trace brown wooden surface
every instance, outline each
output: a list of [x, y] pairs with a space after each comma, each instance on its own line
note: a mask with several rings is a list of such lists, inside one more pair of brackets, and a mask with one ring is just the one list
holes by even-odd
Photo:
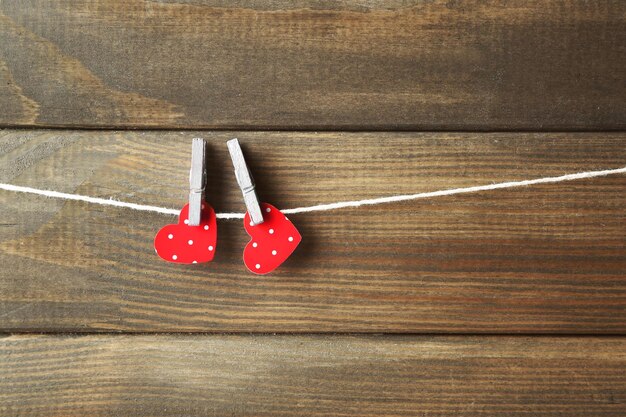
[[626, 341], [621, 338], [453, 337], [241, 336], [161, 336], [11, 336], [0, 339], [0, 411], [5, 416], [194, 416], [380, 416], [582, 416], [622, 416], [626, 414]]
[[[216, 259], [209, 265], [183, 266], [164, 263], [153, 253], [152, 240], [159, 227], [176, 220], [171, 216], [0, 191], [0, 416], [377, 416], [625, 416], [626, 404], [626, 174], [602, 178], [290, 216], [305, 238], [299, 249], [275, 274], [261, 277], [248, 273], [240, 257], [247, 238], [239, 220], [220, 222]], [[190, 139], [201, 135], [209, 141], [208, 199], [219, 213], [244, 210], [224, 141], [239, 136], [262, 199], [284, 208], [436, 190], [626, 166], [626, 2], [619, 0], [394, 0], [390, 1], [54, 0], [0, 0], [0, 127], [131, 128], [189, 129], [185, 131], [0, 130], [0, 182], [173, 208], [186, 203]], [[409, 131], [463, 131], [458, 133], [414, 133]], [[586, 131], [590, 133], [552, 133], [548, 131]]]
[[586, 129], [626, 129], [626, 54], [626, 4], [623, 0], [477, 1], [349, 1], [285, 2], [198, 0], [174, 1], [102, 0], [70, 1], [3, 0], [0, 4], [0, 125], [39, 126], [120, 126], [192, 128], [201, 127], [403, 129]]
[[[239, 220], [219, 222], [216, 259], [210, 264], [183, 266], [162, 262], [155, 254], [151, 243], [158, 228], [176, 220], [171, 216], [0, 191], [0, 327], [6, 331], [150, 331], [339, 332], [624, 333], [626, 329], [626, 175], [610, 177], [290, 216], [305, 238], [295, 255], [272, 275], [258, 277], [246, 271], [240, 256], [248, 239]], [[8, 130], [0, 133], [0, 182], [180, 209], [186, 200], [191, 137], [202, 136], [208, 140], [208, 199], [218, 212], [244, 210], [225, 144], [226, 139], [238, 136], [251, 166], [262, 199], [284, 208], [527, 179], [624, 166], [626, 159], [625, 133], [530, 134], [526, 133], [329, 133], [24, 131]]]

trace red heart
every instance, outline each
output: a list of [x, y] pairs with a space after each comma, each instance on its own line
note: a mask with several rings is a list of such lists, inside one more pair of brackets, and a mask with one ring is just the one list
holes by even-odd
[[179, 215], [179, 223], [167, 225], [160, 229], [155, 238], [154, 245], [156, 253], [164, 260], [171, 262], [186, 264], [208, 262], [213, 259], [215, 252], [217, 236], [217, 228], [215, 212], [209, 204], [203, 202], [202, 206], [200, 226], [190, 226], [186, 224], [188, 217], [188, 205], [184, 206]]
[[249, 213], [246, 213], [244, 220], [244, 227], [246, 231], [252, 238], [245, 247], [243, 256], [245, 264], [250, 271], [257, 274], [266, 274], [272, 271], [282, 264], [293, 252], [301, 241], [301, 235], [293, 224], [278, 209], [271, 205], [263, 202], [261, 206], [263, 212], [264, 222], [253, 227], [250, 223]]

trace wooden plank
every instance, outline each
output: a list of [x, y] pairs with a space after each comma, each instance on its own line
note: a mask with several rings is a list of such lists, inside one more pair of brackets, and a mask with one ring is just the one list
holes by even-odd
[[0, 410], [6, 416], [108, 416], [113, 415], [154, 416], [316, 416], [327, 415], [392, 416], [434, 415], [495, 416], [623, 416], [626, 412], [626, 344], [624, 338], [464, 337], [228, 336], [91, 336], [78, 337], [58, 336], [8, 336], [0, 340]]
[[[154, 254], [152, 239], [159, 228], [176, 220], [171, 216], [0, 191], [0, 325], [5, 331], [338, 332], [624, 333], [626, 329], [626, 175], [583, 180], [289, 216], [305, 238], [295, 254], [273, 274], [261, 277], [248, 273], [240, 257], [248, 239], [239, 220], [219, 220], [217, 253], [212, 264], [185, 266], [164, 263]], [[208, 141], [208, 198], [218, 212], [242, 212], [244, 207], [224, 142], [234, 136], [240, 139], [262, 200], [283, 208], [462, 187], [621, 167], [626, 160], [625, 133], [389, 133], [24, 131], [10, 130], [0, 133], [0, 182], [179, 209], [186, 202], [191, 138], [203, 135]]]
[[621, 0], [446, 1], [319, 1], [315, 2], [190, 0], [149, 2], [138, 0], [2, 0], [0, 12], [0, 125], [16, 126], [226, 128], [282, 128], [475, 130], [496, 129], [626, 129], [626, 18], [626, 3]]

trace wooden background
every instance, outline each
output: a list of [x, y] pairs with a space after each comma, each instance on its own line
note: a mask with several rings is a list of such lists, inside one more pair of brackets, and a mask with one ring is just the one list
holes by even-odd
[[[626, 406], [626, 175], [290, 216], [305, 238], [296, 253], [276, 273], [261, 277], [248, 273], [240, 258], [247, 238], [239, 220], [220, 221], [216, 257], [212, 264], [185, 266], [162, 263], [153, 252], [152, 237], [172, 216], [0, 191], [0, 416], [413, 415], [537, 415], [624, 416]], [[263, 200], [285, 208], [560, 175], [626, 166], [626, 4], [620, 1], [338, 1], [296, 2], [1, 0], [0, 11], [0, 182], [179, 209], [186, 200], [191, 137], [204, 137], [208, 143], [208, 200], [218, 212], [244, 211], [225, 145], [227, 139], [239, 137]]]

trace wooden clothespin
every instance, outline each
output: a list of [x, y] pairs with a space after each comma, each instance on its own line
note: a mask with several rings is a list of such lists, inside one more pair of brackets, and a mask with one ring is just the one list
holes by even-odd
[[234, 168], [236, 178], [243, 195], [245, 204], [250, 218], [250, 222], [252, 226], [260, 224], [264, 222], [262, 211], [255, 190], [255, 185], [246, 163], [237, 138], [227, 141], [227, 144]]
[[192, 154], [190, 176], [189, 209], [188, 226], [196, 226], [200, 225], [202, 206], [205, 196], [206, 176], [206, 172], [205, 151], [206, 143], [204, 139], [198, 138], [194, 138], [192, 144]]

